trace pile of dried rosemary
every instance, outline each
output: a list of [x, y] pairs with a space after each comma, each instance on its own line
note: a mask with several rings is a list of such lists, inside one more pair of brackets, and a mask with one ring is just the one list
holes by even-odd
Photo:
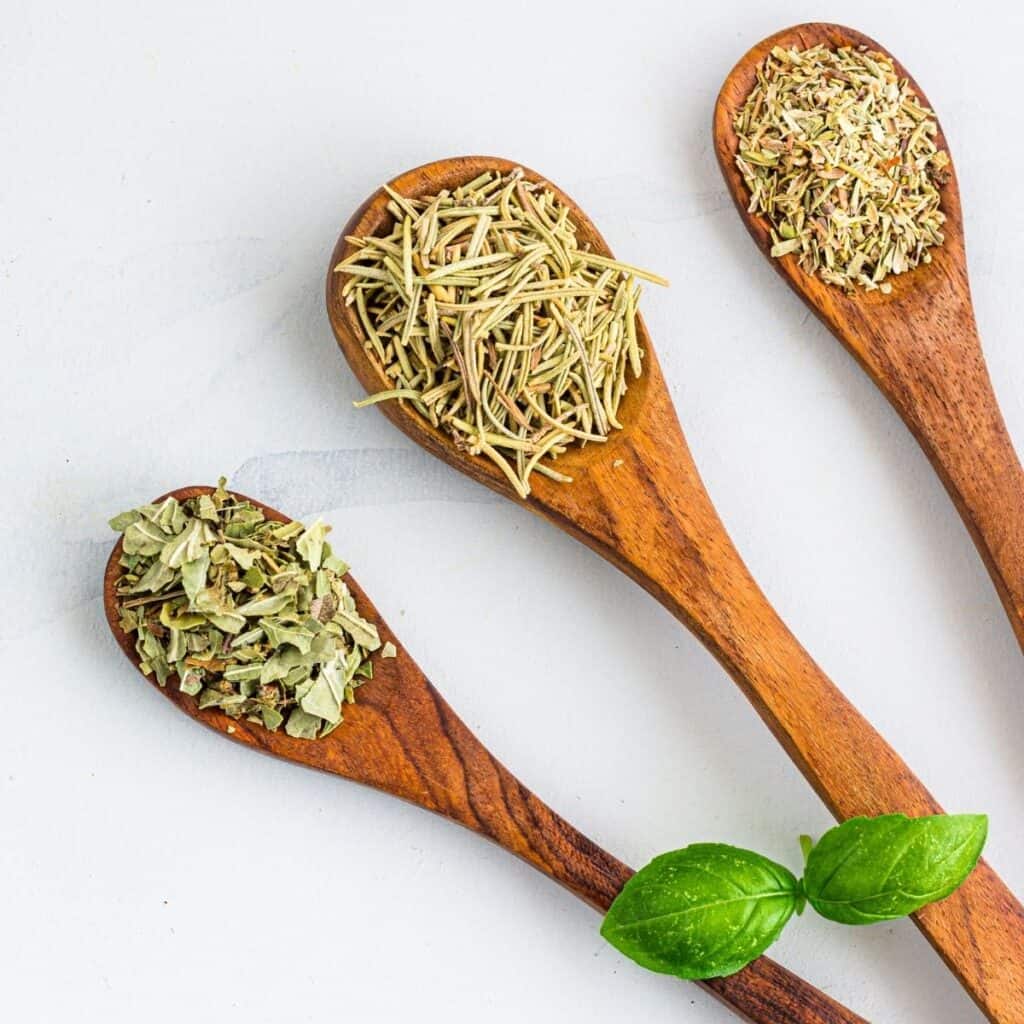
[[[154, 674], [162, 687], [175, 672], [182, 692], [197, 696], [200, 708], [217, 707], [233, 718], [245, 717], [275, 731], [283, 722], [288, 735], [310, 739], [325, 736], [342, 722], [342, 704], [353, 701], [355, 688], [373, 675], [368, 653], [381, 647], [376, 626], [360, 616], [343, 578], [348, 569], [325, 541], [330, 528], [318, 520], [307, 528], [297, 521], [283, 523], [267, 520], [260, 509], [228, 493], [223, 479], [216, 491], [180, 503], [173, 497], [118, 515], [109, 524], [123, 535], [122, 571], [117, 586], [121, 629], [134, 635], [143, 673]], [[393, 644], [383, 647], [382, 656], [394, 656]]]
[[356, 309], [365, 333], [365, 347], [395, 385], [356, 405], [391, 399], [407, 400], [429, 421], [452, 435], [460, 448], [493, 459], [521, 496], [528, 496], [534, 471], [563, 482], [571, 480], [550, 464], [573, 443], [602, 442], [620, 424], [616, 416], [630, 376], [640, 376], [643, 356], [636, 329], [639, 278], [665, 285], [664, 279], [579, 246], [569, 210], [544, 183], [529, 182], [519, 169], [507, 174], [485, 173], [454, 190], [411, 200], [388, 189], [394, 225], [387, 237], [348, 238], [356, 251], [334, 269], [349, 276], [342, 293]]
[[942, 244], [945, 217], [940, 208], [940, 188], [948, 176], [949, 156], [936, 147], [937, 122], [931, 110], [923, 106], [906, 80], [899, 79], [889, 58], [864, 47], [833, 50], [821, 45], [802, 51], [774, 48], [758, 73], [757, 82], [734, 123], [740, 146], [735, 160], [751, 192], [749, 212], [765, 214], [772, 224], [773, 256], [797, 254], [802, 267], [843, 288], [892, 289], [886, 278], [930, 261], [929, 247]]

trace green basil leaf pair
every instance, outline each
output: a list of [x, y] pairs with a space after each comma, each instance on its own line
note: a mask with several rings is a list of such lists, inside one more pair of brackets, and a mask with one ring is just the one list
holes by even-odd
[[697, 844], [659, 856], [630, 879], [611, 906], [602, 925], [601, 934], [620, 951], [647, 969], [692, 980], [733, 974], [762, 954], [778, 937], [794, 913], [800, 914], [808, 901], [820, 915], [843, 924], [866, 924], [902, 917], [951, 894], [974, 869], [987, 836], [987, 818], [982, 815], [942, 815], [913, 819], [898, 814], [879, 817], [853, 819], [827, 832], [816, 846], [804, 845], [807, 859], [804, 878], [799, 881], [788, 869], [756, 853], [722, 844]]

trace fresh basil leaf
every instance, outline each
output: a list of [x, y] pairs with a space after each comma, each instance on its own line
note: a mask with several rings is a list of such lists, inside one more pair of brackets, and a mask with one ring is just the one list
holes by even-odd
[[628, 881], [608, 911], [601, 929], [602, 936], [620, 951], [647, 969], [689, 979], [717, 977], [734, 973], [759, 956], [776, 939], [791, 916], [803, 904], [799, 882], [788, 869], [754, 852], [721, 844], [697, 844], [659, 856]]
[[970, 874], [979, 858], [987, 836], [988, 818], [983, 815], [939, 815], [917, 818], [896, 814], [872, 818], [853, 818], [826, 833], [808, 855], [803, 885], [808, 901], [820, 915], [840, 923], [858, 925], [899, 918], [951, 894]]

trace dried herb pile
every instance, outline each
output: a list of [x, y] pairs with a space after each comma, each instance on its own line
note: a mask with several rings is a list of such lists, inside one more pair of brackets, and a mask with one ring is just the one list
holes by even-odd
[[579, 244], [569, 210], [544, 183], [529, 182], [519, 168], [506, 175], [485, 173], [455, 190], [411, 200], [388, 189], [394, 225], [386, 237], [348, 238], [356, 251], [334, 269], [349, 276], [342, 293], [355, 308], [364, 330], [366, 349], [395, 385], [357, 405], [392, 399], [408, 401], [433, 424], [449, 433], [463, 450], [494, 460], [521, 497], [529, 494], [531, 474], [538, 472], [564, 483], [571, 479], [551, 465], [572, 444], [604, 441], [620, 424], [616, 415], [630, 379], [640, 376], [643, 356], [636, 330], [639, 278], [665, 285], [665, 279], [589, 251]]
[[[283, 523], [268, 520], [260, 509], [228, 493], [223, 479], [216, 491], [180, 503], [173, 497], [126, 512], [110, 520], [112, 528], [123, 534], [122, 572], [117, 584], [121, 629], [134, 636], [142, 670], [164, 686], [174, 673], [183, 692], [197, 696], [200, 708], [217, 707], [235, 719], [244, 717], [275, 731], [283, 724], [288, 735], [310, 739], [325, 736], [342, 722], [344, 703], [354, 701], [355, 688], [373, 676], [368, 654], [382, 647], [376, 626], [359, 615], [344, 578], [349, 568], [333, 553], [325, 537], [331, 528], [318, 520], [308, 527], [297, 521]], [[394, 654], [394, 646], [387, 643], [383, 655]]]
[[751, 192], [749, 211], [766, 215], [772, 225], [773, 257], [796, 254], [803, 268], [840, 287], [891, 290], [886, 278], [931, 261], [929, 248], [943, 243], [940, 189], [948, 177], [949, 155], [936, 147], [937, 122], [932, 111], [922, 105], [906, 80], [899, 79], [889, 57], [862, 47], [833, 50], [821, 45], [801, 52], [776, 47], [759, 70], [756, 84], [734, 123], [739, 140], [736, 162]]

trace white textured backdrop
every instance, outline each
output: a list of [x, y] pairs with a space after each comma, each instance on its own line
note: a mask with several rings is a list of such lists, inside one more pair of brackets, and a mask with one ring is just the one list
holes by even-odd
[[[5, 719], [0, 749], [0, 980], [11, 1021], [220, 1022], [359, 1020], [724, 1022], [732, 1018], [695, 987], [643, 973], [601, 942], [593, 913], [523, 865], [455, 827], [367, 790], [252, 755], [189, 723], [141, 682], [109, 638], [99, 603], [109, 515], [176, 486], [230, 476], [232, 484], [295, 515], [324, 514], [360, 580], [444, 694], [522, 780], [602, 844], [632, 863], [694, 840], [729, 840], [798, 866], [797, 834], [828, 827], [826, 812], [717, 664], [644, 593], [569, 538], [433, 463], [373, 412], [351, 409], [359, 389], [335, 347], [322, 307], [322, 280], [337, 231], [379, 181], [429, 159], [469, 152], [497, 153], [537, 167], [583, 203], [619, 255], [670, 276], [671, 291], [648, 290], [645, 314], [699, 467], [735, 541], [797, 635], [949, 808], [991, 813], [990, 858], [1011, 885], [1024, 892], [1024, 661], [962, 525], [909, 434], [854, 364], [774, 276], [732, 212], [710, 148], [710, 111], [721, 79], [750, 43], [787, 24], [816, 17], [851, 21], [889, 46], [913, 71], [940, 112], [960, 174], [977, 311], [995, 384], [1013, 435], [1024, 445], [1023, 206], [1018, 199], [1024, 120], [1011, 101], [1019, 92], [1020, 6], [940, 2], [780, 3], [343, 3], [62, 4], [7, 0], [0, 37], [0, 485], [3, 501], [0, 643]], [[959, 1024], [981, 1018], [910, 923], [846, 930], [808, 916], [790, 926], [774, 955], [871, 1019], [906, 1024]]]

